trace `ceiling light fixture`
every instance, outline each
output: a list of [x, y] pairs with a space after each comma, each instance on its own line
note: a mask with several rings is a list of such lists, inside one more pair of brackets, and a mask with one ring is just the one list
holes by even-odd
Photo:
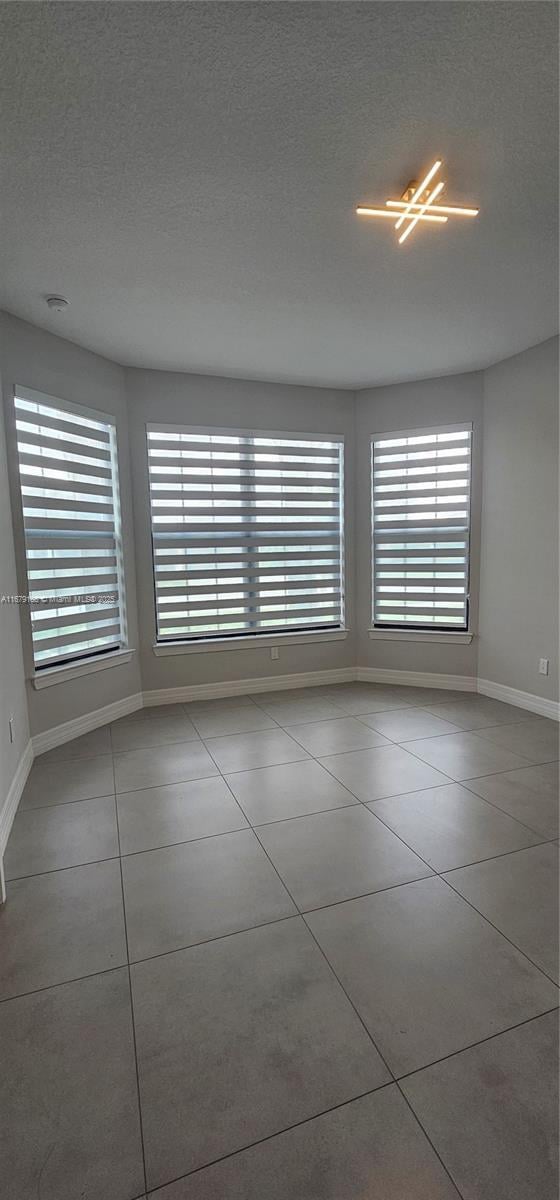
[[[375, 216], [389, 218], [395, 221], [396, 214], [388, 210], [365, 206], [360, 206], [355, 209], [357, 214], [362, 215]], [[447, 222], [447, 217], [442, 215], [434, 215], [421, 213], [418, 219], [442, 224]], [[421, 208], [424, 206], [417, 206]]]
[[[397, 231], [405, 224], [405, 229], [398, 240], [399, 244], [403, 244], [417, 224], [424, 222], [444, 224], [448, 222], [449, 216], [463, 216], [474, 217], [478, 215], [479, 209], [448, 205], [439, 205], [434, 202], [444, 188], [444, 181], [441, 180], [428, 191], [428, 187], [432, 182], [442, 165], [442, 160], [436, 160], [419, 185], [414, 181], [410, 182], [399, 200], [387, 200], [385, 209], [371, 206], [361, 205], [356, 208], [356, 213], [360, 215], [378, 217], [390, 216], [395, 222], [394, 226]], [[397, 213], [390, 209], [402, 210]]]
[[[402, 244], [407, 238], [418, 222], [432, 203], [436, 196], [440, 194], [444, 186], [444, 182], [440, 181], [436, 186], [432, 192], [428, 193], [428, 197], [425, 202], [421, 207], [418, 213], [412, 219], [399, 239], [399, 244]], [[401, 222], [410, 211], [410, 208], [406, 214], [402, 215]], [[399, 227], [397, 222], [396, 228]]]

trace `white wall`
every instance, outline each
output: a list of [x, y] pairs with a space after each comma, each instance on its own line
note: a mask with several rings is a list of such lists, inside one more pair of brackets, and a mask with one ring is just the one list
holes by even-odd
[[[18, 516], [17, 473], [15, 469], [13, 397], [14, 387], [19, 384], [74, 403], [98, 409], [116, 417], [125, 559], [125, 574], [130, 645], [136, 648], [138, 636], [135, 585], [134, 548], [126, 398], [122, 368], [63, 339], [50, 334], [7, 314], [0, 314], [0, 364], [3, 382], [6, 434], [12, 469], [10, 478], [13, 510]], [[31, 733], [35, 734], [140, 691], [139, 653], [130, 662], [37, 691], [27, 679], [26, 688]], [[16, 539], [16, 561], [20, 592], [27, 592], [22, 538]], [[26, 674], [30, 674], [32, 665], [27, 655]], [[23, 613], [22, 622], [28, 621], [27, 614]]]
[[352, 392], [134, 369], [126, 372], [133, 478], [140, 641], [142, 649], [142, 677], [145, 690], [339, 668], [355, 663], [355, 647], [353, 633], [347, 640], [281, 647], [279, 661], [271, 661], [270, 648], [259, 647], [156, 658], [151, 650], [155, 639], [155, 625], [145, 424], [155, 421], [270, 431], [342, 434], [346, 437], [346, 476], [347, 622], [353, 631], [353, 508], [354, 400]]
[[[7, 789], [28, 736], [26, 701], [33, 734], [139, 692], [225, 681], [348, 667], [357, 665], [484, 678], [552, 699], [557, 695], [558, 651], [557, 529], [558, 521], [557, 412], [557, 338], [486, 371], [352, 392], [123, 368], [8, 315], [0, 313], [0, 356], [8, 446], [13, 428], [13, 387], [17, 383], [113, 414], [117, 421], [124, 530], [128, 612], [131, 643], [138, 651], [131, 662], [40, 691], [25, 683], [19, 617], [14, 607], [0, 606], [0, 800]], [[157, 658], [152, 652], [155, 632], [145, 425], [156, 418], [163, 422], [344, 435], [346, 442], [347, 623], [351, 634], [343, 641], [282, 646], [277, 662], [265, 646]], [[369, 434], [471, 420], [474, 426], [471, 579], [471, 615], [475, 638], [471, 645], [370, 640]], [[22, 547], [16, 537], [15, 562], [0, 428], [0, 594], [26, 591]], [[11, 711], [16, 715], [16, 743], [9, 745], [7, 718]], [[551, 676], [537, 674], [537, 658], [551, 658]], [[481, 551], [480, 522], [484, 457], [484, 521]], [[11, 489], [17, 501], [17, 475], [12, 468]], [[482, 575], [478, 613], [479, 571]]]
[[[484, 441], [483, 506], [478, 677], [551, 699], [558, 699], [558, 338], [551, 339], [487, 370], [484, 379]], [[538, 674], [538, 659], [545, 656], [552, 661], [548, 678]]]
[[470, 676], [477, 675], [477, 638], [469, 645], [402, 641], [369, 640], [368, 631], [371, 621], [370, 434], [465, 422], [473, 422], [471, 563], [471, 627], [476, 631], [478, 618], [477, 605], [479, 570], [480, 537], [482, 415], [482, 375], [478, 372], [364, 390], [356, 394], [357, 487], [356, 496], [357, 624], [357, 659], [360, 665], [378, 668]]
[[[20, 760], [29, 739], [29, 731], [20, 625], [20, 616], [17, 606], [0, 602], [0, 815]], [[0, 597], [17, 596], [18, 590], [13, 543], [3, 416], [3, 409], [0, 401]], [[12, 713], [14, 717], [14, 743], [9, 742], [9, 718]]]

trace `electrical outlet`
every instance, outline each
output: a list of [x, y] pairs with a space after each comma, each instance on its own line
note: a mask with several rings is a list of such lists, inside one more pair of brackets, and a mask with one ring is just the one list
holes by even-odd
[[539, 663], [539, 674], [547, 676], [549, 673], [549, 659], [545, 658], [540, 658]]
[[9, 731], [10, 743], [14, 743], [15, 737], [15, 717], [13, 713], [9, 717]]
[[271, 647], [270, 653], [272, 661], [273, 660], [278, 660], [279, 658], [279, 648], [277, 647]]

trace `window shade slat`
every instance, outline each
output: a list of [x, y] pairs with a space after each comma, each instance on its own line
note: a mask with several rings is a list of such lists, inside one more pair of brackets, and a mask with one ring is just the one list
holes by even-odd
[[428, 628], [454, 626], [464, 629], [468, 628], [468, 581], [470, 517], [471, 430], [454, 427], [414, 434], [384, 434], [372, 439], [371, 478], [372, 482], [373, 568], [373, 623], [375, 627], [392, 626]]
[[281, 434], [276, 438], [240, 433], [182, 430], [148, 427], [148, 450], [158, 639], [184, 640], [215, 635], [268, 632], [278, 629], [340, 626], [342, 622], [342, 491], [343, 443]]
[[37, 669], [115, 648], [123, 644], [124, 601], [120, 589], [120, 559], [121, 551], [115, 428], [106, 418], [93, 419], [47, 398], [30, 399], [34, 393], [20, 394], [16, 388], [15, 406], [22, 509], [23, 513], [33, 654]]

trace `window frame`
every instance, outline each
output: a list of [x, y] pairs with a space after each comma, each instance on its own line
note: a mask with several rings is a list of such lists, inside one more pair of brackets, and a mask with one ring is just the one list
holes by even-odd
[[[347, 637], [346, 618], [346, 546], [345, 527], [346, 497], [345, 493], [346, 481], [345, 472], [346, 438], [343, 432], [333, 434], [321, 431], [297, 430], [245, 429], [234, 426], [197, 425], [153, 421], [145, 423], [146, 470], [152, 570], [154, 629], [153, 653], [158, 656], [226, 649], [231, 650], [260, 646], [265, 647], [296, 643], [343, 639]], [[340, 612], [337, 624], [270, 629], [240, 630], [233, 633], [212, 632], [197, 636], [162, 638], [159, 634], [153, 529], [149, 443], [149, 432], [221, 437], [280, 439], [284, 442], [333, 442], [340, 448], [339, 497], [339, 513]]]
[[[473, 420], [398, 430], [381, 430], [370, 434], [369, 457], [369, 484], [370, 494], [369, 517], [370, 559], [369, 639], [377, 640], [431, 641], [444, 643], [455, 642], [471, 643], [473, 637], [471, 592], [473, 524], [473, 466], [475, 447], [475, 433]], [[466, 537], [466, 572], [465, 595], [466, 623], [462, 626], [409, 623], [377, 623], [375, 619], [375, 529], [374, 506], [374, 450], [376, 442], [401, 438], [463, 432], [470, 434], [468, 511]]]
[[[111, 476], [118, 603], [120, 620], [118, 641], [106, 647], [89, 648], [71, 657], [42, 664], [36, 663], [30, 607], [27, 603], [20, 605], [22, 644], [26, 677], [39, 689], [94, 671], [129, 662], [134, 652], [129, 645], [125, 567], [125, 549], [123, 536], [119, 462], [119, 438], [117, 417], [113, 414], [16, 383], [6, 398], [6, 432], [9, 451], [9, 478], [17, 580], [20, 595], [28, 595], [31, 590], [38, 590], [28, 575], [27, 544], [19, 458], [16, 399], [48, 407], [61, 413], [98, 422], [107, 426], [111, 456]], [[76, 426], [81, 436], [85, 433]]]

